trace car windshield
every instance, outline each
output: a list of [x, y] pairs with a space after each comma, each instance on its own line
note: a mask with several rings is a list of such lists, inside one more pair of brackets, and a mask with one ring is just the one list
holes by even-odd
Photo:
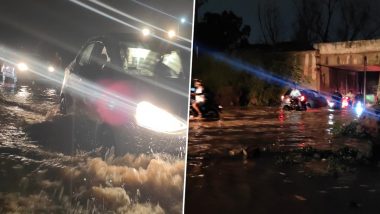
[[178, 78], [182, 75], [183, 71], [183, 67], [182, 62], [180, 56], [178, 52], [173, 50], [168, 52], [162, 53], [140, 44], [133, 43], [121, 42], [120, 45], [120, 54], [122, 62], [122, 66], [124, 71], [129, 74], [134, 75], [149, 77], [174, 78]]

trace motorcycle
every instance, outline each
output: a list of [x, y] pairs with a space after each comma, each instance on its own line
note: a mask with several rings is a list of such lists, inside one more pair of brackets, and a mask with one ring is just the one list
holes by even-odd
[[307, 110], [306, 97], [303, 95], [299, 96], [297, 96], [289, 97], [285, 99], [286, 98], [282, 98], [285, 100], [285, 105], [283, 107], [284, 110], [290, 110], [305, 111]]
[[[206, 94], [206, 101], [200, 107], [199, 105], [199, 110], [200, 110], [202, 114], [202, 118], [204, 119], [219, 120], [220, 118], [220, 113], [221, 113], [223, 108], [222, 106], [217, 104], [214, 99], [211, 98], [211, 96]], [[191, 104], [192, 102], [190, 104], [190, 114], [189, 112], [190, 117], [195, 117], [199, 115], [197, 113]], [[195, 92], [195, 88], [191, 88], [192, 93], [191, 98], [193, 100], [194, 100], [194, 96], [193, 93]]]
[[352, 99], [349, 97], [345, 96], [342, 101], [342, 107], [343, 109], [350, 108], [352, 107], [353, 103]]

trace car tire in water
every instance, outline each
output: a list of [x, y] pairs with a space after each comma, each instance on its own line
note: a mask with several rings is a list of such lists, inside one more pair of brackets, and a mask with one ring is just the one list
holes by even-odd
[[69, 98], [64, 95], [62, 95], [60, 99], [59, 108], [60, 113], [63, 114], [68, 114], [69, 112], [70, 105], [70, 101]]

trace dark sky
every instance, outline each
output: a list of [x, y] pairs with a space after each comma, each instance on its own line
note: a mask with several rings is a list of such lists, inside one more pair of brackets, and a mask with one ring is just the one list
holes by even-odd
[[[114, 32], [134, 32], [132, 29], [81, 7], [67, 0], [2, 0], [0, 8], [0, 43], [14, 47], [23, 45], [29, 49], [34, 49], [38, 46], [48, 43], [63, 49], [67, 52], [71, 51], [75, 55], [76, 52], [85, 41], [91, 37]], [[128, 0], [103, 0], [103, 2], [131, 15], [167, 30], [168, 28], [178, 29], [177, 21], [170, 17], [159, 13]], [[186, 16], [189, 21], [191, 21], [193, 10], [193, 0], [178, 0], [174, 1], [160, 0], [139, 0], [144, 3], [171, 14], [175, 16]], [[104, 9], [101, 10], [138, 27], [144, 27], [143, 25], [117, 15]], [[188, 24], [180, 28], [184, 37], [190, 38], [191, 34], [191, 25]], [[88, 1], [80, 1], [95, 6]]]
[[[292, 39], [292, 31], [295, 26], [296, 18], [296, 4], [301, 0], [207, 0], [207, 2], [201, 7], [200, 11], [200, 19], [205, 12], [217, 12], [219, 13], [225, 10], [231, 10], [237, 15], [243, 18], [244, 24], [250, 25], [252, 30], [251, 29], [250, 42], [253, 43], [259, 43], [263, 42], [262, 33], [259, 26], [258, 19], [257, 10], [258, 2], [267, 3], [272, 3], [278, 6], [279, 12], [279, 22], [280, 28], [281, 40], [286, 41]], [[374, 16], [380, 21], [380, 16], [378, 11], [380, 11], [380, 0], [369, 0], [370, 4], [370, 13]], [[332, 26], [333, 31], [339, 27], [340, 23], [339, 19], [341, 7], [337, 6], [335, 14], [334, 19]], [[360, 7], [362, 0], [356, 0], [355, 2]], [[380, 37], [380, 31], [378, 35]]]
[[[205, 12], [221, 12], [225, 10], [230, 10], [234, 12], [237, 16], [243, 17], [244, 24], [250, 25], [252, 30], [251, 31], [250, 41], [253, 43], [257, 43], [262, 42], [261, 32], [259, 28], [257, 13], [257, 7], [259, 0], [208, 0], [206, 4], [201, 8], [200, 13], [201, 17]], [[295, 8], [293, 0], [273, 0], [278, 5], [280, 12], [280, 17], [286, 17], [286, 21], [282, 20], [280, 21], [282, 36], [284, 40], [290, 39], [290, 31], [286, 30], [291, 27], [295, 20], [295, 16], [294, 14]]]

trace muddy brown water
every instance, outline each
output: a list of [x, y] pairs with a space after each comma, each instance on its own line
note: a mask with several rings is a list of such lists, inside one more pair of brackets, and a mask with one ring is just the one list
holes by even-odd
[[[349, 163], [328, 158], [312, 157], [298, 163], [283, 163], [278, 152], [282, 154], [290, 154], [301, 149], [311, 147], [319, 151], [337, 151], [348, 146], [364, 155], [370, 155], [371, 147], [367, 140], [353, 139], [346, 137], [335, 137], [333, 133], [336, 127], [356, 119], [355, 115], [349, 111], [333, 111], [326, 109], [309, 110], [305, 112], [284, 112], [276, 108], [262, 108], [258, 109], [230, 109], [223, 112], [221, 121], [200, 121], [194, 120], [190, 122], [187, 169], [185, 213], [378, 213], [378, 202], [380, 198], [380, 169], [377, 165]], [[276, 152], [261, 152], [261, 154], [250, 158], [250, 154], [256, 150]]]
[[[54, 89], [36, 85], [18, 85], [14, 87], [1, 85], [0, 90], [0, 206], [0, 213], [182, 213], [185, 159], [181, 157], [158, 153], [150, 150], [146, 153], [133, 153], [117, 157], [109, 150], [107, 154], [99, 153], [97, 149], [91, 150], [73, 150], [68, 138], [64, 133], [69, 133], [67, 121], [59, 115], [55, 115], [58, 102], [58, 91]], [[46, 140], [42, 143], [32, 138], [35, 135], [41, 136]]]

